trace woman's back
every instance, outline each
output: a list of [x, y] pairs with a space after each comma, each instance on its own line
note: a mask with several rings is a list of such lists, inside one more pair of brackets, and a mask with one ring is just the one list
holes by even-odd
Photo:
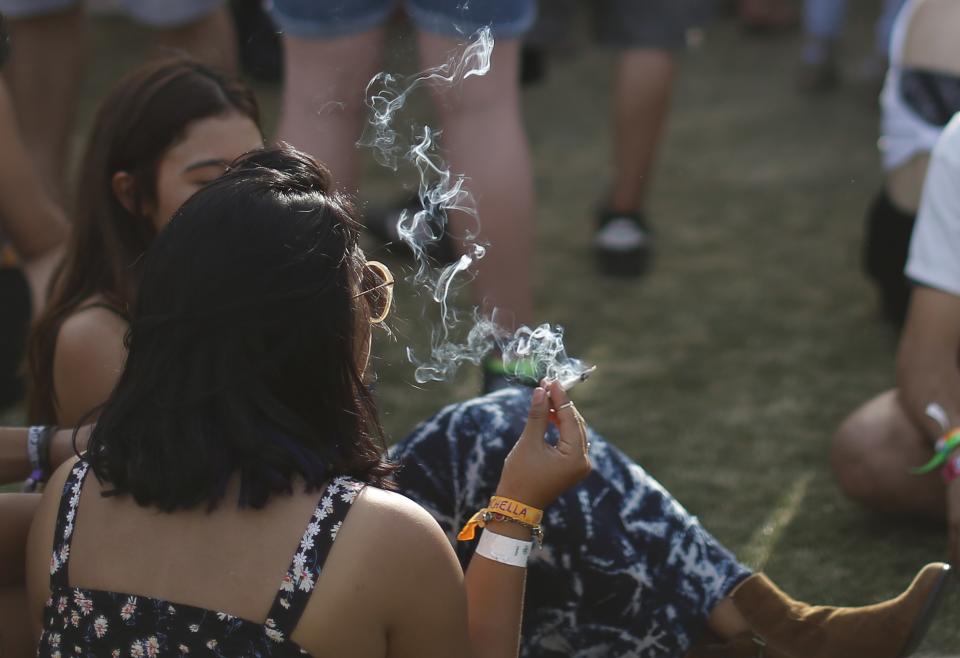
[[[64, 491], [63, 496], [47, 495], [30, 541], [32, 556], [53, 555], [49, 570], [37, 559], [28, 572], [40, 592], [51, 591], [49, 601], [31, 600], [35, 608], [44, 607], [40, 656], [73, 653], [77, 645], [84, 655], [165, 655], [282, 656], [308, 654], [315, 656], [365, 656], [406, 655], [389, 649], [391, 627], [403, 625], [403, 615], [419, 610], [439, 581], [431, 582], [438, 572], [457, 573], [454, 559], [448, 551], [448, 565], [436, 543], [441, 531], [423, 511], [401, 497], [345, 478], [333, 479], [322, 492], [304, 493], [301, 488], [289, 497], [276, 497], [261, 511], [235, 507], [238, 480], [230, 482], [223, 503], [210, 513], [204, 508], [167, 513], [138, 505], [129, 497], [103, 497], [101, 486], [82, 461], [60, 472], [50, 491]], [[417, 563], [425, 557], [434, 565], [429, 577], [419, 583]]]

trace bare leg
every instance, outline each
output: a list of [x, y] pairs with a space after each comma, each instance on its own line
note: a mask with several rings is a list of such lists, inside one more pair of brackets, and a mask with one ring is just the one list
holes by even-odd
[[340, 189], [356, 194], [358, 183], [358, 155], [356, 144], [365, 114], [363, 99], [365, 87], [377, 70], [380, 62], [385, 30], [379, 28], [362, 34], [329, 40], [308, 40], [285, 36], [283, 42], [285, 61], [285, 77], [282, 112], [278, 128], [278, 138], [313, 155], [329, 167]]
[[[533, 226], [534, 196], [530, 153], [521, 117], [518, 78], [520, 44], [518, 40], [499, 41], [493, 53], [491, 70], [486, 76], [469, 78], [459, 88], [434, 90], [448, 161], [453, 171], [465, 173], [470, 178], [470, 189], [476, 198], [482, 224], [481, 238], [492, 245], [480, 263], [478, 275], [474, 283], [475, 294], [486, 308], [499, 308], [518, 324], [529, 324], [532, 320], [531, 262], [533, 254]], [[459, 46], [456, 40], [422, 32], [420, 36], [421, 57], [424, 65], [437, 65]], [[450, 222], [455, 237], [474, 227], [473, 220], [458, 213], [451, 213]]]
[[945, 490], [937, 473], [921, 476], [910, 474], [910, 468], [925, 463], [932, 455], [932, 448], [920, 430], [913, 424], [902, 407], [895, 389], [880, 395], [864, 404], [844, 421], [834, 438], [831, 453], [831, 463], [841, 488], [853, 500], [882, 511], [918, 514], [941, 521], [945, 518]]
[[82, 7], [78, 6], [67, 10], [35, 17], [9, 20], [9, 30], [14, 46], [5, 72], [10, 88], [22, 136], [47, 191], [58, 201], [63, 201], [69, 141], [85, 59], [85, 22]]
[[157, 30], [156, 39], [159, 47], [186, 52], [197, 59], [209, 65], [233, 72], [237, 69], [237, 53], [236, 36], [232, 17], [228, 8], [225, 4], [199, 20], [183, 25]]
[[629, 214], [644, 211], [650, 175], [665, 128], [676, 71], [675, 57], [668, 50], [628, 50], [620, 56], [615, 95], [616, 165], [616, 178], [608, 208], [611, 212]]

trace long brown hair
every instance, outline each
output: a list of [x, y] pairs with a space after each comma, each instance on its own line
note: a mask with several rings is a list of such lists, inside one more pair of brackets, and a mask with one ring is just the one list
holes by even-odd
[[[259, 125], [259, 111], [253, 92], [243, 84], [189, 59], [178, 57], [145, 64], [119, 81], [101, 103], [80, 168], [72, 232], [63, 261], [52, 279], [48, 306], [32, 328], [28, 341], [28, 415], [30, 422], [52, 424], [57, 419], [57, 403], [53, 379], [53, 363], [58, 333], [64, 321], [92, 296], [97, 295], [125, 315], [133, 304], [141, 257], [157, 234], [145, 210], [156, 202], [157, 167], [165, 152], [182, 137], [191, 122], [234, 112], [243, 114]], [[132, 213], [114, 195], [112, 176], [121, 170], [133, 176]]]

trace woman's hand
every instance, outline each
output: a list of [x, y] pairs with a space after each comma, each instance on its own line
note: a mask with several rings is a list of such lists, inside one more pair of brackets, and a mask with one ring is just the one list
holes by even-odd
[[[559, 495], [590, 474], [591, 466], [587, 451], [586, 423], [557, 381], [544, 381], [534, 390], [527, 424], [521, 436], [505, 460], [497, 494], [541, 509], [547, 508]], [[555, 447], [545, 441], [545, 434], [551, 419], [558, 425], [559, 439]]]

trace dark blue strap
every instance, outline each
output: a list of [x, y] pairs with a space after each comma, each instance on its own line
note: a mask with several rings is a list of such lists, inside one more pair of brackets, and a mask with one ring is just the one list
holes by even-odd
[[900, 80], [900, 92], [905, 102], [919, 118], [934, 126], [944, 127], [960, 109], [960, 76], [922, 69], [907, 69], [902, 72]]
[[69, 586], [68, 570], [71, 543], [75, 527], [79, 501], [85, 477], [89, 469], [89, 464], [81, 458], [74, 466], [65, 482], [61, 496], [57, 518], [50, 566], [51, 570], [51, 589], [61, 587], [65, 588]]
[[278, 641], [282, 638], [289, 638], [296, 627], [314, 589], [341, 525], [364, 484], [351, 478], [337, 477], [328, 484], [311, 518], [271, 608], [265, 625], [268, 636]]

